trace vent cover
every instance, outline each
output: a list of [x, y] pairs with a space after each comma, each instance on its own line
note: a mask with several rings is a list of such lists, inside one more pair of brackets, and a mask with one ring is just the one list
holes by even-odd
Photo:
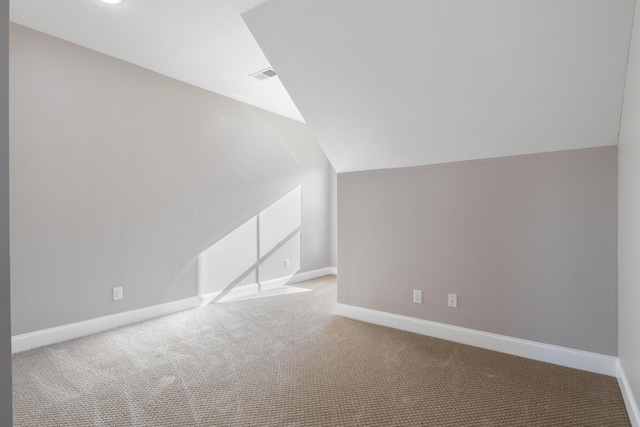
[[268, 68], [267, 68], [252, 74], [249, 76], [259, 80], [263, 80], [276, 76], [276, 72], [270, 67]]

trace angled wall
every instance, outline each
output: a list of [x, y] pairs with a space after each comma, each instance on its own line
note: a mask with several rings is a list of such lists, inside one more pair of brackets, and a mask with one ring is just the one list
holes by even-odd
[[[340, 270], [338, 282], [338, 302], [345, 304], [518, 338], [613, 356], [617, 355], [617, 150], [615, 146], [417, 167], [338, 174], [338, 263]], [[412, 289], [423, 289], [423, 304], [412, 304]], [[447, 308], [448, 293], [458, 294], [458, 308]]]
[[9, 233], [9, 137], [8, 131], [9, 119], [9, 102], [8, 91], [9, 69], [9, 0], [0, 0], [0, 425], [7, 426], [12, 425], [11, 359], [10, 302], [10, 284]]
[[[301, 186], [300, 273], [330, 267], [329, 232], [329, 191], [332, 169], [306, 125], [171, 79], [133, 65], [14, 24], [11, 28], [11, 136], [12, 294], [14, 335], [196, 296], [197, 292], [197, 255], [294, 188]], [[111, 302], [111, 288], [124, 286], [124, 300]]]
[[[630, 51], [619, 144], [619, 244], [618, 248], [619, 264], [619, 357], [636, 401], [640, 398], [640, 311], [638, 307], [640, 300], [640, 264], [638, 256], [640, 251], [640, 123], [638, 119], [640, 112], [640, 8], [636, 6], [635, 22]], [[636, 422], [640, 423], [640, 414], [636, 403], [635, 411]]]

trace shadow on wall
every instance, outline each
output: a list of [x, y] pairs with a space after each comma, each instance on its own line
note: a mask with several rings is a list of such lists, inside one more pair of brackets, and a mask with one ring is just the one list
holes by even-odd
[[198, 294], [202, 300], [202, 305], [229, 300], [283, 286], [300, 270], [301, 190], [301, 186], [298, 186], [198, 255]]

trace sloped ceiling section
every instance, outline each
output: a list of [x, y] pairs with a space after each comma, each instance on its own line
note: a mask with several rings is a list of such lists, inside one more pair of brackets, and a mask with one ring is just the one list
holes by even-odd
[[241, 18], [241, 13], [259, 4], [264, 0], [126, 0], [119, 6], [110, 5], [97, 0], [11, 0], [11, 21], [168, 76], [299, 121], [304, 121], [277, 77], [261, 81], [248, 76], [271, 66]]
[[617, 144], [617, 140], [634, 4], [633, 0], [423, 0], [382, 1], [358, 0], [269, 0], [244, 14], [243, 18], [338, 172], [391, 168]]

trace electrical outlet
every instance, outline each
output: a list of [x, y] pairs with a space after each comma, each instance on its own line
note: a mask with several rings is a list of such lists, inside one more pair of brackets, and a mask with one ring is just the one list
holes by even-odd
[[449, 294], [448, 299], [448, 306], [452, 308], [457, 308], [457, 294]]
[[123, 287], [114, 287], [113, 290], [113, 301], [122, 300], [123, 298]]
[[413, 303], [422, 304], [422, 290], [413, 290]]
[[291, 267], [290, 266], [290, 259], [285, 259], [284, 263], [284, 267], [287, 268]]

